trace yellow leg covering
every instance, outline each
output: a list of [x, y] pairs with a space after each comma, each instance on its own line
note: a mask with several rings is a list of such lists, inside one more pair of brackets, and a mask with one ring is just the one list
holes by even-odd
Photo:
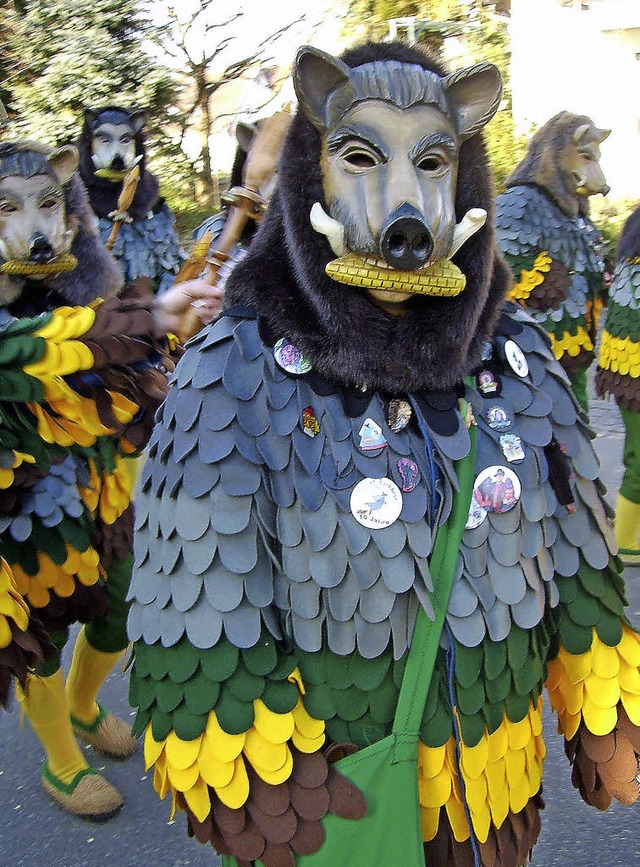
[[67, 689], [70, 711], [74, 718], [87, 725], [91, 725], [98, 719], [99, 709], [96, 699], [99, 691], [106, 678], [122, 655], [122, 651], [111, 653], [105, 653], [94, 648], [87, 639], [84, 628], [78, 634], [74, 649], [72, 662], [67, 681]]
[[43, 678], [30, 675], [25, 692], [18, 690], [18, 696], [33, 729], [45, 750], [48, 768], [52, 775], [65, 785], [71, 783], [79, 772], [87, 768], [88, 764], [76, 741], [70, 720], [69, 709], [62, 670], [60, 669], [49, 677]]
[[624, 561], [629, 559], [629, 555], [635, 554], [640, 555], [640, 505], [627, 499], [623, 495], [619, 494], [617, 499], [615, 519], [614, 523], [615, 535]]

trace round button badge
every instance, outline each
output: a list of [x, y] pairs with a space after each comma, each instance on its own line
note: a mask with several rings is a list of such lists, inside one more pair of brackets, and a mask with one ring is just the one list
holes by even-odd
[[372, 529], [379, 529], [388, 527], [396, 521], [401, 513], [403, 504], [401, 491], [393, 481], [387, 478], [364, 478], [353, 489], [350, 499], [350, 510], [354, 517], [362, 526]]
[[523, 351], [514, 340], [507, 340], [504, 345], [504, 349], [506, 360], [513, 371], [520, 377], [527, 377], [529, 370], [528, 363]]
[[288, 342], [285, 338], [281, 338], [275, 345], [274, 350], [274, 357], [278, 365], [287, 372], [296, 375], [301, 375], [308, 372], [312, 369], [312, 365], [309, 359], [294, 345]]
[[521, 484], [515, 472], [507, 467], [494, 465], [484, 469], [477, 477], [474, 483], [473, 497], [481, 508], [487, 512], [503, 513], [511, 510], [519, 501], [521, 493]]

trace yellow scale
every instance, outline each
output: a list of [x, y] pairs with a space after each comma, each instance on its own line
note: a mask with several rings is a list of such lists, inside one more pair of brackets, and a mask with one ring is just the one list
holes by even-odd
[[606, 329], [603, 331], [600, 351], [599, 364], [602, 368], [634, 378], [640, 377], [640, 343], [633, 341], [629, 338], [620, 338], [612, 336]]
[[[183, 742], [173, 732], [163, 741], [154, 740], [150, 725], [145, 736], [145, 761], [148, 769], [155, 765], [154, 785], [161, 798], [171, 791], [174, 807], [183, 807], [182, 797], [199, 820], [203, 821], [211, 810], [207, 786], [211, 786], [224, 804], [234, 809], [244, 805], [250, 789], [244, 761], [248, 761], [263, 780], [274, 785], [285, 781], [291, 773], [289, 740], [303, 752], [314, 753], [324, 742], [324, 723], [309, 716], [300, 701], [290, 714], [272, 714], [259, 699], [254, 702], [255, 723], [247, 733], [232, 736], [222, 730], [213, 711], [209, 716], [205, 732], [193, 741]], [[491, 824], [501, 827], [509, 812], [519, 813], [540, 789], [546, 750], [542, 734], [542, 696], [521, 721], [512, 721], [505, 717], [496, 732], [486, 733], [476, 747], [460, 746], [460, 761], [474, 833], [481, 842], [486, 842]], [[624, 625], [622, 641], [615, 648], [602, 644], [594, 630], [592, 648], [582, 655], [571, 655], [563, 649], [549, 667], [548, 687], [552, 706], [559, 715], [559, 727], [568, 739], [574, 735], [582, 719], [594, 735], [608, 735], [616, 725], [619, 700], [634, 724], [640, 724], [640, 636]], [[424, 841], [432, 840], [437, 832], [441, 808], [445, 807], [456, 841], [467, 840], [469, 833], [456, 766], [454, 737], [439, 749], [419, 745], [418, 762], [419, 796]], [[290, 676], [305, 694], [298, 672]]]
[[545, 274], [549, 272], [552, 259], [546, 251], [542, 251], [536, 258], [531, 270], [522, 269], [520, 276], [519, 281], [515, 283], [509, 293], [509, 297], [515, 301], [526, 302], [534, 288], [542, 283], [545, 278]]
[[21, 632], [26, 632], [28, 628], [29, 614], [29, 609], [19, 592], [10, 568], [4, 559], [0, 557], [0, 649], [8, 647], [12, 640], [11, 620]]

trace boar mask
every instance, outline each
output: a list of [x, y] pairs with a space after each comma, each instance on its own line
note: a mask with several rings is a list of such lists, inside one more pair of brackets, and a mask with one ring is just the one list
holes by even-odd
[[377, 61], [352, 70], [341, 61], [307, 46], [299, 51], [294, 73], [294, 83], [301, 108], [320, 133], [322, 141], [323, 184], [330, 220], [318, 204], [311, 220], [318, 231], [327, 231], [335, 252], [344, 257], [329, 265], [328, 274], [338, 281], [367, 288], [374, 298], [392, 303], [405, 300], [413, 292], [450, 295], [463, 290], [465, 283], [462, 273], [448, 262], [460, 243], [481, 226], [486, 214], [475, 211], [465, 216], [465, 226], [455, 226], [455, 195], [460, 144], [478, 132], [491, 118], [498, 107], [502, 87], [497, 69], [486, 62], [441, 78], [418, 65]]
[[[500, 96], [499, 74], [489, 63], [447, 76], [438, 62], [418, 49], [396, 43], [368, 44], [345, 53], [340, 61], [307, 46], [299, 52], [293, 76], [300, 104], [285, 143], [279, 167], [279, 186], [247, 258], [237, 266], [227, 286], [228, 299], [250, 305], [260, 313], [278, 337], [285, 336], [312, 359], [317, 371], [350, 384], [390, 389], [450, 388], [478, 360], [497, 313], [497, 302], [507, 287], [504, 268], [496, 255], [492, 223], [493, 191], [479, 130], [497, 109]], [[354, 272], [355, 279], [344, 279], [345, 272]]]

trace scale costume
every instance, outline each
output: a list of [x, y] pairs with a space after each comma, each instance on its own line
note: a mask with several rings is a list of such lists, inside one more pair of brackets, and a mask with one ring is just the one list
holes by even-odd
[[[181, 250], [173, 213], [160, 193], [158, 178], [146, 168], [146, 148], [144, 134], [143, 130], [135, 135], [136, 155], [143, 156], [139, 164], [140, 178], [133, 202], [127, 211], [132, 221], [122, 223], [111, 252], [118, 262], [126, 286], [141, 277], [148, 277], [151, 281], [155, 292], [160, 295], [172, 286], [185, 257]], [[117, 209], [117, 203], [123, 182], [97, 177], [91, 157], [91, 129], [86, 119], [77, 145], [80, 155], [80, 174], [89, 194], [91, 206], [98, 219], [99, 231], [104, 243], [108, 240], [115, 222], [109, 215]], [[120, 112], [129, 114], [124, 108], [108, 107], [98, 111], [98, 117], [106, 112]]]
[[[555, 184], [546, 187], [534, 179], [529, 155], [506, 182], [506, 191], [497, 198], [496, 213], [497, 238], [501, 250], [516, 279], [509, 297], [522, 305], [550, 335], [555, 356], [569, 375], [581, 406], [588, 413], [588, 400], [586, 394], [586, 371], [593, 360], [598, 311], [602, 305], [600, 298], [603, 286], [604, 264], [601, 234], [588, 216], [587, 198], [583, 196], [570, 196]], [[553, 139], [557, 117], [545, 124], [545, 135]]]
[[[429, 614], [436, 581], [428, 566], [436, 529], [448, 518], [457, 481], [453, 462], [468, 454], [467, 400], [478, 422], [476, 474], [500, 464], [520, 489], [514, 507], [488, 515], [463, 537], [446, 621], [420, 728], [418, 788], [426, 864], [520, 866], [539, 836], [543, 758], [542, 687], [547, 680], [573, 766], [574, 782], [585, 799], [604, 809], [612, 795], [628, 803], [638, 796], [636, 749], [640, 749], [640, 640], [624, 618], [623, 585], [589, 432], [544, 333], [514, 304], [501, 309], [509, 278], [495, 247], [491, 220], [455, 254], [467, 288], [455, 298], [414, 296], [398, 318], [324, 274], [332, 250], [308, 223], [311, 205], [323, 199], [317, 132], [300, 112], [293, 121], [280, 164], [279, 186], [246, 258], [235, 268], [227, 286], [227, 311], [189, 344], [158, 417], [136, 502], [135, 560], [128, 630], [135, 647], [130, 696], [156, 790], [187, 813], [190, 833], [227, 856], [224, 864], [290, 865], [323, 847], [322, 819], [329, 811], [358, 823], [363, 802], [325, 756], [379, 742], [390, 730], [419, 605]], [[412, 63], [444, 75], [442, 68], [418, 50], [392, 43], [351, 50], [342, 59], [361, 74], [353, 88], [388, 94], [385, 75]], [[480, 206], [492, 216], [492, 193], [482, 141], [475, 135], [461, 146], [455, 214]], [[494, 407], [502, 407], [525, 452], [519, 463], [507, 462], [499, 431], [487, 422]], [[490, 362], [501, 392], [488, 398], [462, 379]], [[411, 405], [411, 418], [403, 428], [391, 408], [399, 398]], [[514, 372], [512, 343], [527, 356], [528, 371]]]
[[[64, 188], [67, 225], [75, 231], [66, 272], [36, 279], [5, 277], [31, 265], [13, 259], [3, 264], [2, 281], [21, 279], [19, 295], [9, 302], [12, 283], [2, 283], [5, 303], [0, 309], [0, 550], [7, 566], [0, 572], [0, 686], [6, 682], [6, 665], [25, 688], [19, 695], [31, 723], [47, 754], [42, 783], [54, 799], [76, 795], [71, 812], [84, 813], [83, 800], [89, 797], [92, 815], [100, 815], [106, 802], [116, 810], [122, 800], [106, 780], [85, 780], [92, 771], [79, 751], [72, 731], [104, 751], [124, 758], [135, 746], [123, 723], [95, 706], [95, 693], [126, 646], [126, 598], [132, 565], [132, 474], [127, 464], [145, 448], [153, 423], [153, 415], [165, 393], [166, 375], [157, 368], [172, 363], [166, 358], [152, 309], [156, 300], [148, 287], [116, 295], [122, 281], [116, 264], [104, 248], [96, 232], [86, 192], [76, 173]], [[29, 159], [38, 167], [31, 175], [54, 175], [46, 169], [48, 147], [27, 142], [3, 144], [3, 176], [25, 176], [15, 168]], [[68, 626], [79, 621], [87, 625], [77, 639], [66, 694], [59, 655], [68, 637]], [[31, 627], [42, 640], [47, 659], [26, 632], [28, 611], [34, 616]], [[90, 799], [95, 786], [107, 794], [107, 801]], [[38, 675], [26, 678], [25, 661]], [[14, 645], [6, 645], [8, 625]]]
[[617, 540], [624, 556], [640, 555], [640, 250], [640, 209], [636, 209], [624, 226], [617, 253], [617, 263], [610, 292], [596, 375], [596, 389], [600, 396], [613, 395], [619, 407], [625, 427], [625, 441], [623, 459], [625, 471], [616, 507], [615, 527]]

